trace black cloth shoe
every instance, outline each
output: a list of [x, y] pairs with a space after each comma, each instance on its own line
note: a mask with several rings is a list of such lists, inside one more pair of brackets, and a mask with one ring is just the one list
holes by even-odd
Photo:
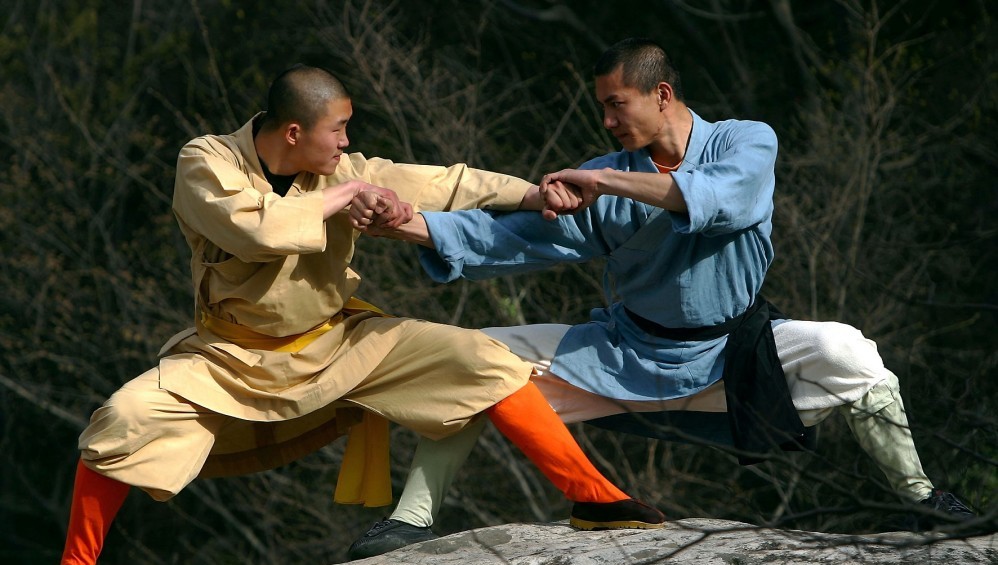
[[664, 527], [665, 517], [660, 511], [633, 498], [609, 503], [576, 502], [573, 507], [570, 519], [570, 526], [583, 530], [624, 529], [628, 528], [639, 529], [655, 529]]
[[919, 503], [931, 510], [932, 515], [918, 516], [919, 529], [930, 529], [937, 525], [951, 524], [969, 521], [977, 517], [973, 511], [953, 494], [939, 489], [933, 489], [929, 497]]
[[439, 538], [429, 527], [419, 527], [394, 519], [387, 519], [376, 523], [361, 537], [354, 542], [348, 549], [348, 557], [352, 560], [375, 556], [415, 543]]

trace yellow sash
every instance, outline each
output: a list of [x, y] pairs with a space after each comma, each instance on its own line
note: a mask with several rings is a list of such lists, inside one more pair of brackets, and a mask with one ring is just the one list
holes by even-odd
[[[334, 493], [335, 502], [343, 504], [363, 504], [369, 507], [389, 505], [392, 501], [389, 460], [389, 427], [387, 419], [365, 410], [362, 421], [350, 427], [344, 456]], [[282, 352], [297, 352], [334, 327], [348, 315], [368, 311], [386, 315], [381, 309], [351, 296], [339, 314], [323, 324], [304, 333], [283, 337], [267, 336], [244, 326], [225, 321], [202, 312], [201, 319], [203, 326], [216, 335], [242, 348]]]

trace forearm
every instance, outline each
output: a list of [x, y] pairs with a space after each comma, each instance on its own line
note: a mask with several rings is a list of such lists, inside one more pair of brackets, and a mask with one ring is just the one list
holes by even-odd
[[432, 239], [429, 233], [427, 225], [422, 214], [414, 214], [412, 220], [393, 229], [387, 229], [369, 228], [369, 232], [380, 237], [385, 237], [419, 245], [430, 248], [434, 247]]
[[[398, 163], [383, 159], [371, 158], [363, 162], [363, 173], [353, 172], [371, 184], [392, 188], [397, 192], [401, 200], [411, 203], [417, 209], [429, 211], [442, 211], [484, 208], [508, 211], [516, 210], [531, 186], [529, 182], [509, 175], [471, 168], [463, 164], [458, 164], [447, 167], [432, 165], [422, 165]], [[351, 166], [357, 166], [360, 162], [356, 154], [351, 154]]]
[[531, 272], [566, 262], [582, 262], [605, 254], [605, 247], [599, 245], [598, 240], [588, 228], [581, 230], [573, 218], [565, 217], [550, 222], [534, 211], [521, 211], [509, 213], [490, 213], [476, 210], [450, 213], [424, 213], [423, 217], [432, 240], [433, 249], [421, 250], [420, 261], [435, 280], [446, 282], [459, 276], [474, 280]]
[[599, 172], [596, 185], [597, 194], [608, 194], [628, 198], [671, 211], [683, 213], [687, 212], [687, 206], [683, 195], [671, 174], [667, 174], [621, 171], [606, 169]]

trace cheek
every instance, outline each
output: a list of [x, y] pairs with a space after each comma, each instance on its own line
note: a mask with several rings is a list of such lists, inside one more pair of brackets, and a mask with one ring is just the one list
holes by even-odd
[[654, 120], [650, 120], [647, 115], [644, 115], [633, 118], [632, 122], [635, 128], [636, 129], [647, 134], [656, 132], [656, 125]]
[[618, 116], [618, 122], [629, 129], [640, 129], [638, 123], [636, 123], [631, 113], [629, 112], [621, 112]]
[[322, 149], [323, 153], [328, 153], [335, 150], [337, 146], [337, 140], [336, 136], [329, 136], [323, 140]]

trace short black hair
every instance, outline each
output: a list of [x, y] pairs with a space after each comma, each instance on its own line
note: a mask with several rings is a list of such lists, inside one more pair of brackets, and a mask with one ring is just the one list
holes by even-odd
[[300, 64], [296, 64], [279, 74], [273, 81], [269, 89], [267, 111], [264, 127], [273, 128], [296, 121], [305, 129], [311, 128], [325, 113], [329, 101], [350, 97], [341, 81], [326, 69]]
[[629, 38], [618, 42], [607, 49], [599, 58], [594, 67], [594, 75], [598, 77], [611, 74], [621, 67], [624, 85], [636, 88], [643, 92], [651, 92], [661, 81], [671, 85], [676, 99], [683, 100], [683, 94], [680, 76], [662, 47], [653, 40], [645, 38]]

